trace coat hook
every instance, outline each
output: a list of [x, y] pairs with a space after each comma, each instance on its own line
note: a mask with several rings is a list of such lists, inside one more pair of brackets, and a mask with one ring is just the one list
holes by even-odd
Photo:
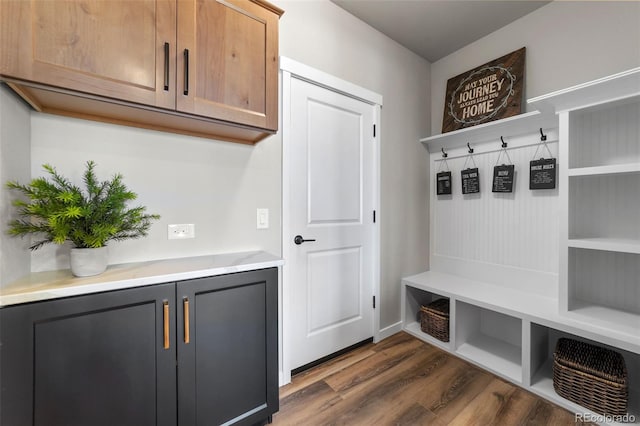
[[507, 144], [504, 140], [502, 136], [500, 136], [500, 138], [502, 142], [502, 143], [501, 147], [503, 148], [507, 148]]
[[441, 147], [442, 155], [443, 158], [447, 158], [448, 156], [449, 155], [445, 152], [443, 147]]
[[543, 133], [543, 129], [541, 128], [540, 127], [541, 141], [543, 142], [547, 140], [547, 136]]
[[470, 143], [467, 143], [468, 151], [469, 154], [473, 154], [474, 153], [474, 149], [470, 147]]

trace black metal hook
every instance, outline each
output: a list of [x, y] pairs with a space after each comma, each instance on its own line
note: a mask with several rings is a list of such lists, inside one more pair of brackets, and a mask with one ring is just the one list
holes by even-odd
[[470, 147], [470, 143], [467, 143], [468, 151], [469, 154], [473, 154], [474, 153], [474, 149]]
[[507, 144], [504, 140], [502, 136], [500, 136], [500, 138], [502, 142], [502, 143], [501, 147], [503, 148], [507, 148]]
[[543, 133], [543, 129], [541, 128], [540, 127], [541, 141], [543, 142], [547, 140], [547, 136]]
[[442, 155], [443, 158], [447, 158], [448, 156], [449, 155], [445, 152], [443, 147], [441, 147]]

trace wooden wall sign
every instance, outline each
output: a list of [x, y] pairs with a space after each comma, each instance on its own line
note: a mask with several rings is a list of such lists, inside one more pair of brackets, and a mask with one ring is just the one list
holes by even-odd
[[524, 93], [525, 47], [522, 48], [448, 80], [445, 102], [442, 131], [444, 133], [511, 116], [520, 114]]

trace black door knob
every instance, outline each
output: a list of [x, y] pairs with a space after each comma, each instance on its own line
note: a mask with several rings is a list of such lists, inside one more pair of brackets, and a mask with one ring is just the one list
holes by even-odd
[[305, 242], [310, 242], [317, 241], [314, 239], [305, 239], [300, 235], [298, 235], [294, 237], [294, 243], [298, 245], [300, 245]]

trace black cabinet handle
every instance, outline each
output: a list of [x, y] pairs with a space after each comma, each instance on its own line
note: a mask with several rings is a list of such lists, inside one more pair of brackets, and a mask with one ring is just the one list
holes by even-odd
[[183, 92], [186, 97], [188, 95], [189, 87], [189, 51], [188, 49], [184, 49], [184, 90]]
[[298, 235], [294, 237], [294, 243], [298, 245], [300, 245], [305, 242], [313, 242], [317, 240], [313, 239], [305, 239], [300, 235]]
[[164, 45], [164, 90], [167, 91], [169, 90], [169, 48], [170, 46], [168, 42], [165, 42]]

